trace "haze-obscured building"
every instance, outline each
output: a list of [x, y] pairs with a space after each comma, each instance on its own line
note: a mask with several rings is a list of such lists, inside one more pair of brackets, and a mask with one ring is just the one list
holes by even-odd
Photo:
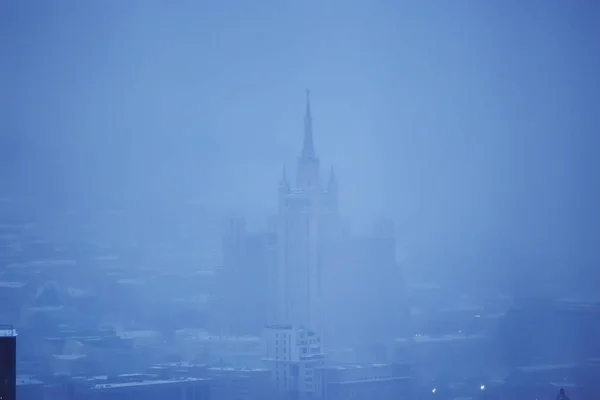
[[459, 380], [471, 377], [486, 376], [495, 372], [496, 361], [498, 356], [494, 348], [492, 339], [483, 335], [469, 335], [461, 332], [451, 335], [434, 335], [430, 336], [417, 334], [412, 337], [396, 339], [396, 353], [394, 358], [396, 363], [406, 363], [412, 365], [415, 378], [421, 382], [431, 381], [439, 379]]
[[210, 380], [201, 378], [158, 379], [131, 374], [112, 378], [106, 377], [99, 377], [80, 381], [73, 387], [71, 399], [85, 398], [91, 400], [126, 400], [130, 399], [159, 400], [169, 399], [176, 400], [210, 400]]
[[211, 380], [211, 400], [243, 400], [266, 399], [273, 399], [276, 394], [271, 385], [271, 371], [261, 368], [242, 368], [220, 367], [212, 367], [208, 369], [208, 376]]
[[597, 339], [600, 335], [600, 301], [593, 299], [563, 299], [556, 301], [549, 301], [545, 299], [523, 299], [515, 304], [501, 320], [496, 333], [497, 344], [502, 350], [504, 364], [510, 368], [537, 365], [580, 364], [591, 358], [600, 357], [600, 343]]
[[45, 394], [45, 386], [43, 382], [39, 380], [29, 376], [17, 376], [16, 385], [16, 394], [18, 400], [35, 400], [46, 399]]
[[382, 400], [391, 400], [401, 398], [411, 398], [414, 394], [414, 382], [409, 369], [387, 364], [363, 364], [361, 365], [347, 365], [322, 367], [318, 369], [317, 376], [321, 383], [322, 392], [319, 396], [325, 400], [344, 400], [348, 399], [367, 400], [375, 399]]
[[244, 218], [230, 218], [223, 239], [223, 267], [218, 270], [217, 284], [219, 288], [219, 297], [212, 314], [211, 328], [227, 334], [258, 334], [266, 323], [276, 318], [276, 290], [277, 268], [276, 237], [274, 232], [248, 232]]

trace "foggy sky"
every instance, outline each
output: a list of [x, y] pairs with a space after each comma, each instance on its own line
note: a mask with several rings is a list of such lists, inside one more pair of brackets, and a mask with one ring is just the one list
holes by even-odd
[[0, 6], [0, 114], [0, 147], [6, 189], [36, 192], [49, 204], [79, 204], [128, 201], [138, 204], [176, 204], [190, 198], [215, 207], [259, 215], [275, 210], [277, 182], [284, 162], [292, 171], [301, 148], [305, 88], [311, 88], [315, 143], [325, 173], [333, 163], [340, 179], [342, 211], [361, 224], [371, 216], [388, 215], [400, 222], [400, 238], [414, 251], [442, 257], [466, 253], [511, 252], [556, 265], [597, 261], [592, 235], [598, 232], [598, 165], [600, 40], [599, 7], [594, 1], [302, 1], [84, 1], [6, 0]]

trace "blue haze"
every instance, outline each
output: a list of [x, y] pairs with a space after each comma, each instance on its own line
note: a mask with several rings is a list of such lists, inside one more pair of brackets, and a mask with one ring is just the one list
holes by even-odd
[[516, 264], [535, 277], [542, 271], [554, 283], [569, 281], [593, 287], [599, 283], [597, 238], [600, 231], [598, 166], [600, 83], [600, 6], [594, 1], [307, 1], [75, 1], [13, 0], [0, 3], [0, 142], [2, 191], [29, 194], [40, 200], [31, 206], [44, 215], [69, 207], [89, 208], [133, 204], [153, 215], [192, 199], [213, 208], [261, 217], [275, 208], [277, 182], [283, 163], [292, 164], [300, 150], [305, 87], [311, 87], [316, 147], [325, 167], [333, 163], [341, 182], [341, 208], [362, 228], [372, 215], [389, 215], [397, 221], [409, 268], [450, 275], [450, 271], [511, 274], [507, 266]]

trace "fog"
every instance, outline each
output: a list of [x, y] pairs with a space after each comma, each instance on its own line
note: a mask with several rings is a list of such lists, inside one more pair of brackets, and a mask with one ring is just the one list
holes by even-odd
[[[238, 302], [275, 309], [278, 297], [243, 297], [245, 288], [283, 279], [274, 257], [282, 251], [280, 226], [257, 250], [228, 250], [228, 225], [242, 217], [249, 235], [269, 232], [269, 218], [281, 214], [278, 192], [283, 169], [294, 187], [305, 134], [307, 93], [310, 88], [310, 117], [321, 182], [325, 187], [332, 165], [339, 185], [339, 224], [355, 238], [370, 237], [374, 220], [393, 224], [392, 266], [403, 278], [349, 266], [388, 263], [378, 249], [354, 256], [359, 242], [341, 241], [331, 259], [331, 291], [321, 297], [320, 309], [336, 309], [340, 328], [360, 312], [391, 324], [378, 328], [384, 340], [417, 334], [409, 316], [393, 324], [395, 310], [415, 308], [411, 296], [422, 298], [436, 310], [461, 296], [475, 296], [467, 302], [507, 312], [516, 305], [482, 305], [490, 294], [516, 299], [539, 298], [532, 307], [551, 320], [553, 302], [565, 299], [596, 300], [600, 283], [599, 140], [600, 122], [600, 8], [595, 2], [531, 1], [237, 1], [77, 1], [7, 0], [0, 4], [0, 212], [4, 224], [34, 224], [4, 243], [0, 279], [24, 283], [29, 289], [18, 298], [7, 292], [7, 303], [30, 306], [41, 285], [56, 281], [61, 290], [81, 289], [99, 298], [98, 321], [123, 330], [122, 303], [154, 301], [145, 329], [152, 329], [163, 313], [173, 314], [173, 294], [188, 298], [203, 295], [227, 298], [227, 291], [237, 292]], [[230, 311], [208, 311], [171, 322], [173, 330], [193, 327], [259, 337], [261, 317], [226, 302]], [[119, 301], [108, 281], [98, 282], [99, 257], [118, 257], [119, 279], [142, 279], [148, 290], [124, 291]], [[76, 272], [16, 272], [15, 266], [43, 260], [74, 260]], [[562, 360], [557, 343], [591, 357], [587, 342], [567, 345], [565, 337], [540, 339], [541, 352]], [[7, 305], [0, 322], [13, 323], [26, 338], [33, 316], [9, 313]], [[137, 274], [141, 265], [188, 278], [186, 282]], [[191, 284], [190, 271], [215, 274], [214, 281]], [[417, 289], [426, 284], [441, 288], [443, 301]], [[401, 298], [369, 299], [386, 290]], [[40, 250], [28, 242], [42, 241], [54, 250]], [[371, 334], [366, 332], [343, 343], [355, 344]], [[345, 301], [361, 287], [362, 300]], [[275, 310], [268, 321], [283, 323]], [[77, 317], [64, 316], [61, 323], [68, 325]], [[198, 357], [180, 349], [185, 360]], [[577, 334], [588, 330], [577, 324]]]

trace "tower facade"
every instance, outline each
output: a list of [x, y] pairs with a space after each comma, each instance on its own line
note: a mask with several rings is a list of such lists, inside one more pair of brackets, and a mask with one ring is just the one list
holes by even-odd
[[321, 335], [322, 321], [322, 304], [323, 250], [331, 231], [330, 227], [338, 214], [337, 197], [337, 181], [333, 173], [325, 186], [321, 178], [320, 162], [315, 150], [313, 134], [313, 125], [309, 94], [307, 90], [306, 108], [304, 120], [304, 130], [303, 147], [297, 162], [297, 170], [295, 187], [289, 182], [285, 169], [279, 185], [279, 203], [277, 229], [278, 257], [278, 322], [310, 329]]
[[16, 400], [16, 342], [17, 334], [15, 329], [11, 326], [0, 326], [0, 399], [5, 400]]

